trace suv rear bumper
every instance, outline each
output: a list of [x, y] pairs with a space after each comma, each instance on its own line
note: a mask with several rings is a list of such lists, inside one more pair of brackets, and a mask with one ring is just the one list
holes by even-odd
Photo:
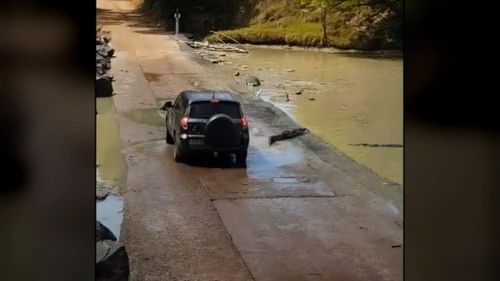
[[[180, 137], [179, 142], [181, 150], [188, 153], [192, 151], [193, 152], [197, 151], [218, 152], [235, 152], [245, 150], [247, 150], [249, 145], [249, 137], [248, 133], [244, 133], [246, 134], [242, 134], [242, 142], [240, 145], [232, 147], [221, 147], [215, 148], [211, 146], [204, 143], [205, 137], [204, 135], [186, 135], [185, 138]], [[202, 140], [204, 144], [193, 144], [192, 141], [195, 140]]]

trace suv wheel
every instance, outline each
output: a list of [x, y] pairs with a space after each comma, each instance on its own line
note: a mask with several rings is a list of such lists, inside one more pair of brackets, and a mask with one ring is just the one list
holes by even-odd
[[181, 162], [185, 159], [184, 158], [181, 152], [180, 148], [178, 144], [175, 144], [173, 155], [174, 161], [177, 162]]
[[242, 163], [246, 161], [247, 157], [247, 150], [243, 150], [241, 151], [237, 151], [239, 152], [235, 153], [236, 157], [236, 161], [239, 163]]
[[174, 144], [174, 140], [172, 136], [171, 136], [169, 132], [168, 127], [166, 127], [166, 143], [169, 144]]

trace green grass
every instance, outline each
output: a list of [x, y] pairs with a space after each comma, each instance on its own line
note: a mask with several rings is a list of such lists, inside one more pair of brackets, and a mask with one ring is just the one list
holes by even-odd
[[[226, 34], [242, 43], [261, 44], [283, 44], [305, 46], [315, 46], [321, 43], [322, 34], [321, 32], [321, 28], [318, 24], [310, 23], [304, 23], [300, 25], [292, 26], [279, 26], [276, 24], [269, 23], [267, 24], [258, 24], [243, 28], [227, 31], [222, 31]], [[206, 39], [210, 42], [218, 42], [217, 37], [224, 39], [226, 37], [215, 34], [207, 37]], [[228, 41], [226, 38], [224, 41]]]
[[[357, 33], [351, 30], [333, 30], [328, 33], [328, 43], [323, 45], [323, 32], [320, 23], [311, 23], [295, 21], [289, 21], [285, 23], [281, 22], [257, 24], [235, 30], [221, 31], [225, 34], [233, 38], [242, 43], [257, 44], [284, 45], [310, 47], [334, 47], [343, 49], [350, 48], [358, 48], [363, 46], [357, 46]], [[216, 33], [206, 37], [205, 40], [211, 43], [221, 42], [217, 39], [219, 38], [226, 42], [231, 42], [228, 38]]]
[[[217, 30], [234, 38], [242, 43], [315, 47], [335, 47], [341, 49], [360, 49], [364, 50], [400, 47], [401, 41], [400, 23], [386, 20], [374, 22], [375, 17], [369, 17], [380, 12], [379, 5], [364, 7], [358, 7], [348, 10], [333, 10], [328, 13], [327, 43], [323, 42], [323, 32], [320, 23], [320, 10], [303, 5], [297, 0], [213, 0], [209, 1], [199, 0], [172, 1], [168, 0], [142, 0], [144, 9], [151, 12], [165, 23], [168, 23], [168, 28], [172, 29], [172, 20], [171, 16], [178, 3], [183, 3], [184, 10], [189, 10], [194, 6], [201, 6], [205, 8], [199, 11], [191, 17], [183, 17], [187, 32], [200, 36], [206, 36], [208, 31], [196, 17], [202, 15], [212, 19], [210, 30]], [[208, 34], [205, 39], [212, 43], [219, 42], [219, 38], [226, 42], [233, 42], [226, 37]], [[222, 5], [228, 8], [221, 11], [215, 8]]]

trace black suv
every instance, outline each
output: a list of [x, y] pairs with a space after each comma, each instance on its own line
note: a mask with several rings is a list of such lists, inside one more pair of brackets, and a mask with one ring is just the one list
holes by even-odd
[[175, 145], [174, 154], [174, 160], [178, 162], [186, 159], [194, 152], [201, 151], [216, 152], [219, 154], [224, 154], [235, 153], [237, 162], [241, 163], [246, 161], [249, 142], [248, 122], [241, 109], [240, 103], [234, 99], [230, 92], [212, 92], [182, 91], [176, 99], [173, 105], [170, 101], [165, 104], [166, 114], [166, 143]]

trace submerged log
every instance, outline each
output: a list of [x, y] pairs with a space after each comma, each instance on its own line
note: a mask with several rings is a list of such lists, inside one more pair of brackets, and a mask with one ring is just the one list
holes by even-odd
[[404, 146], [401, 144], [373, 144], [363, 143], [360, 143], [356, 144], [350, 144], [348, 145], [355, 146], [372, 147], [389, 147], [393, 148], [402, 147]]
[[246, 50], [229, 44], [211, 44], [194, 41], [190, 42], [186, 41], [185, 43], [192, 48], [199, 49], [204, 49], [212, 51], [237, 52], [235, 53], [250, 53]]
[[309, 132], [309, 130], [305, 128], [298, 128], [296, 129], [290, 130], [286, 130], [284, 131], [280, 134], [271, 136], [269, 140], [269, 144], [272, 145], [274, 142], [292, 138], [305, 134]]

